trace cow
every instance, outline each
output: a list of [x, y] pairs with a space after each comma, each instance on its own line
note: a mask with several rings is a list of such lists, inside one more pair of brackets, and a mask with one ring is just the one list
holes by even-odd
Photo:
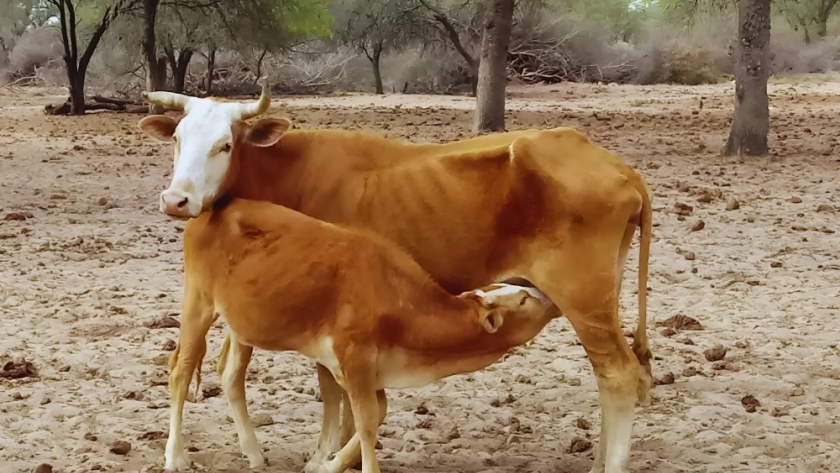
[[[206, 334], [219, 315], [225, 320], [229, 331], [216, 368], [238, 426], [250, 426], [243, 387], [247, 367], [253, 348], [297, 351], [323, 365], [347, 394], [354, 416], [356, 435], [329, 461], [319, 467], [321, 473], [338, 473], [351, 466], [356, 451], [361, 447], [362, 473], [379, 473], [375, 453], [376, 433], [386, 414], [385, 388], [421, 387], [441, 378], [482, 369], [502, 357], [509, 349], [532, 340], [548, 322], [562, 314], [548, 298], [534, 288], [495, 284], [455, 296], [443, 289], [407, 253], [392, 242], [367, 229], [350, 228], [328, 223], [273, 203], [234, 198], [187, 222], [184, 232], [184, 293], [179, 341], [170, 361], [171, 426], [165, 452], [165, 468], [178, 471], [188, 468], [181, 431], [183, 408], [192, 374], [197, 371], [205, 351]], [[262, 454], [252, 428], [237, 431], [241, 448], [257, 466], [262, 463]]]
[[[484, 135], [446, 143], [415, 143], [364, 132], [335, 129], [296, 130], [285, 118], [261, 118], [250, 124], [245, 121], [263, 114], [270, 106], [269, 85], [263, 79], [261, 96], [256, 102], [227, 102], [166, 92], [143, 93], [146, 101], [185, 113], [180, 120], [164, 115], [145, 116], [137, 125], [151, 137], [174, 143], [174, 170], [169, 187], [160, 194], [160, 211], [174, 218], [193, 218], [225, 198], [236, 197], [273, 202], [325, 221], [368, 228], [401, 246], [448, 292], [456, 294], [495, 282], [515, 282], [536, 287], [557, 305], [572, 326], [588, 356], [598, 383], [602, 420], [592, 473], [624, 473], [629, 457], [635, 404], [647, 405], [652, 378], [647, 333], [647, 285], [652, 219], [650, 195], [644, 179], [620, 158], [571, 128], [533, 129]], [[324, 405], [323, 428], [313, 463], [336, 451], [348, 439], [352, 422], [345, 414], [342, 427], [332, 420], [338, 416], [341, 391], [324, 366], [316, 364]], [[625, 339], [618, 315], [618, 302], [625, 262], [637, 228], [640, 232], [638, 279], [638, 324], [631, 347]]]

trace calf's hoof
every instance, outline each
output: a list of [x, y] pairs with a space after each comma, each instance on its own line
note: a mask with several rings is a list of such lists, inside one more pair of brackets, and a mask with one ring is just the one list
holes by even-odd
[[248, 455], [249, 464], [251, 469], [255, 469], [264, 466], [268, 465], [268, 460], [260, 453], [258, 454]]
[[311, 459], [304, 467], [304, 473], [330, 473], [330, 472], [326, 465], [322, 461], [314, 462]]
[[179, 455], [165, 456], [165, 464], [164, 468], [168, 471], [183, 471], [188, 468], [190, 463], [187, 457], [183, 453]]

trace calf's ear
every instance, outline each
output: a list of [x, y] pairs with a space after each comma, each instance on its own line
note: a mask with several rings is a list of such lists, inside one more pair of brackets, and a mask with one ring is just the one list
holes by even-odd
[[171, 117], [164, 115], [152, 115], [143, 118], [138, 123], [138, 127], [148, 135], [161, 141], [171, 141], [178, 123]]
[[483, 326], [488, 333], [493, 333], [497, 332], [504, 322], [504, 318], [498, 310], [490, 310], [481, 315], [481, 322]]
[[270, 147], [277, 143], [281, 138], [292, 126], [290, 120], [283, 118], [266, 118], [258, 121], [251, 126], [247, 132], [246, 139], [251, 145], [259, 147]]

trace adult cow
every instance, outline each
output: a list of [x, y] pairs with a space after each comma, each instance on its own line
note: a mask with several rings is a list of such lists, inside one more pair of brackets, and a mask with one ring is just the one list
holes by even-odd
[[[371, 229], [401, 245], [448, 291], [455, 294], [500, 281], [526, 280], [548, 296], [570, 321], [587, 354], [598, 380], [602, 416], [601, 433], [592, 472], [625, 473], [630, 449], [635, 403], [646, 401], [652, 378], [646, 328], [646, 293], [652, 213], [648, 190], [643, 178], [618, 156], [594, 144], [574, 129], [527, 130], [487, 135], [441, 144], [412, 143], [361, 132], [341, 130], [291, 130], [288, 119], [266, 117], [250, 125], [244, 121], [267, 112], [270, 105], [269, 85], [263, 80], [261, 98], [253, 103], [224, 102], [165, 92], [143, 93], [147, 101], [186, 113], [180, 121], [161, 114], [142, 118], [138, 126], [156, 139], [174, 142], [174, 171], [171, 184], [160, 196], [160, 211], [177, 218], [195, 217], [218, 201], [232, 197], [270, 201], [329, 222], [358, 225]], [[638, 287], [639, 321], [632, 349], [624, 337], [618, 314], [618, 300], [624, 266], [637, 226], [641, 234]], [[324, 403], [324, 426], [316, 458], [340, 448], [336, 425], [326, 425], [339, 412], [337, 402]], [[318, 371], [323, 397], [333, 399], [338, 388], [328, 371], [319, 365]]]

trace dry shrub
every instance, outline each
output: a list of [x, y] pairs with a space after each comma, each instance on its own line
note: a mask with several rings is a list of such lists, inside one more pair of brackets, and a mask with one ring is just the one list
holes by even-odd
[[774, 27], [771, 38], [771, 71], [775, 75], [830, 72], [840, 70], [840, 38], [832, 37], [806, 44], [799, 33], [793, 31], [789, 26]]
[[359, 54], [351, 48], [341, 47], [334, 51], [318, 54], [297, 53], [288, 55], [282, 58], [274, 68], [274, 76], [278, 78], [277, 83], [280, 90], [286, 93], [322, 93], [340, 90], [350, 91], [364, 89], [359, 85], [366, 82], [372, 84], [373, 76], [371, 65], [365, 56]]
[[14, 47], [9, 53], [6, 68], [6, 73], [9, 79], [14, 80], [25, 77], [36, 77], [41, 69], [55, 62], [60, 62], [63, 52], [58, 29], [50, 27], [27, 30], [15, 43]]
[[642, 58], [638, 60], [638, 74], [635, 82], [642, 84], [655, 84], [659, 83], [693, 85], [718, 83], [723, 72], [716, 66], [714, 56], [710, 50], [699, 46], [678, 41], [674, 41], [668, 44], [648, 43], [648, 53]]
[[511, 48], [511, 69], [524, 82], [545, 82], [576, 81], [627, 82], [631, 80], [634, 74], [634, 67], [632, 63], [635, 53], [634, 48], [627, 43], [614, 43], [611, 39], [611, 33], [593, 25], [589, 25], [584, 18], [568, 15], [553, 17], [538, 9], [528, 9], [518, 13], [515, 27], [512, 33]]
[[425, 49], [418, 45], [397, 53], [393, 53], [383, 58], [383, 81], [386, 90], [407, 93], [436, 94], [456, 94], [469, 93], [471, 88], [469, 72], [465, 61], [460, 54], [452, 49], [437, 47]]

